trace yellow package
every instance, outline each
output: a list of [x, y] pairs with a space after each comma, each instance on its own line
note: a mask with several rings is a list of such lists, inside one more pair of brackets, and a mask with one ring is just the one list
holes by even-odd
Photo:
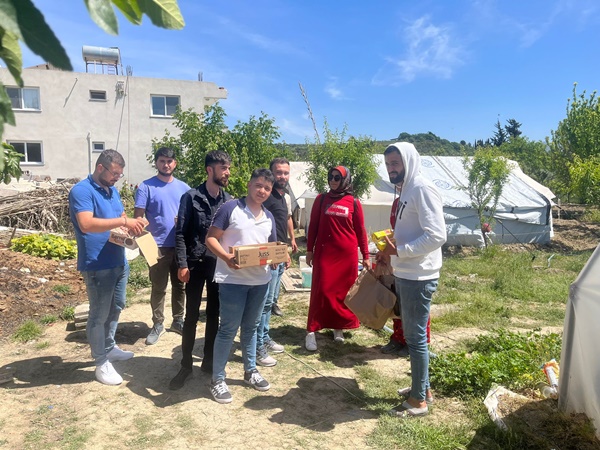
[[384, 229], [386, 230], [377, 231], [372, 233], [371, 236], [371, 240], [376, 243], [376, 247], [377, 247], [379, 251], [383, 251], [386, 247], [386, 243], [385, 238], [386, 236], [391, 239], [393, 235], [393, 230], [391, 229]]

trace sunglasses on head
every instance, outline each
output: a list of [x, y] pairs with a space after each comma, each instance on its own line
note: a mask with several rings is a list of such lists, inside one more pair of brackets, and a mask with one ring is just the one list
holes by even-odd
[[328, 181], [333, 181], [331, 180], [338, 182], [342, 179], [341, 175], [337, 175], [329, 174], [328, 177]]

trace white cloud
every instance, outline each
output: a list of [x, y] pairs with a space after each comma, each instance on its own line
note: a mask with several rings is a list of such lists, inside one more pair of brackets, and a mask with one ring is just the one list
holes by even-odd
[[330, 77], [329, 81], [325, 87], [324, 91], [328, 94], [331, 99], [336, 100], [342, 100], [346, 99], [346, 97], [342, 90], [338, 86], [338, 81], [337, 77]]
[[[218, 17], [218, 22], [228, 34], [237, 36], [251, 45], [272, 53], [279, 53], [289, 55], [307, 56], [305, 51], [285, 41], [270, 38], [266, 36], [243, 28], [240, 24], [232, 22], [230, 19], [223, 17]], [[218, 32], [223, 32], [223, 29]]]
[[486, 32], [493, 32], [512, 37], [518, 40], [520, 47], [529, 49], [554, 29], [558, 27], [569, 28], [584, 28], [588, 26], [597, 26], [600, 19], [600, 6], [596, 0], [564, 0], [529, 2], [524, 2], [518, 5], [512, 5], [496, 0], [473, 0], [471, 3], [474, 16], [473, 25], [481, 28]]
[[386, 58], [387, 63], [378, 72], [373, 78], [373, 83], [379, 85], [397, 85], [410, 82], [422, 75], [433, 76], [446, 79], [451, 77], [455, 70], [463, 64], [464, 50], [452, 35], [450, 28], [433, 24], [428, 16], [423, 16], [413, 22], [402, 30], [403, 39], [407, 45], [406, 53], [401, 57], [397, 58], [390, 57]]

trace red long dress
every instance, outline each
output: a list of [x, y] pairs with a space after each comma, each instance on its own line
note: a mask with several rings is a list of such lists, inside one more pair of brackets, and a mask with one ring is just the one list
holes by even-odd
[[351, 194], [341, 197], [333, 197], [329, 193], [320, 195], [316, 198], [311, 213], [307, 242], [307, 251], [313, 251], [313, 268], [311, 292], [307, 326], [307, 332], [314, 332], [324, 328], [337, 329], [353, 329], [359, 327], [359, 319], [344, 305], [344, 300], [350, 288], [356, 280], [358, 271], [358, 246], [365, 260], [369, 258], [367, 236], [365, 228], [362, 206]]

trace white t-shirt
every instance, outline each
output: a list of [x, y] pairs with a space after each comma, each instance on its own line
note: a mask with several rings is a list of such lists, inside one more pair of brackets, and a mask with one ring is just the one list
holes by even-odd
[[[276, 241], [275, 221], [272, 214], [263, 206], [261, 215], [255, 217], [246, 204], [244, 198], [231, 200], [223, 204], [216, 213], [211, 225], [224, 231], [220, 243], [225, 250], [229, 252], [229, 247], [264, 243]], [[268, 283], [271, 277], [270, 265], [249, 267], [240, 269], [231, 269], [222, 259], [218, 257], [215, 272], [214, 281], [218, 283], [247, 285], [256, 286]]]

